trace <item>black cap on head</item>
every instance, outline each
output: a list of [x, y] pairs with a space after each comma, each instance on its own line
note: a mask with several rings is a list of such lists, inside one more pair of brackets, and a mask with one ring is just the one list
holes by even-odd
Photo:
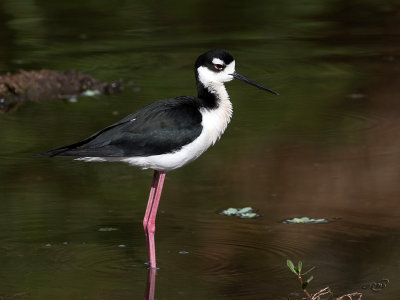
[[215, 50], [211, 50], [204, 53], [198, 57], [195, 63], [195, 69], [196, 69], [201, 66], [205, 66], [211, 64], [214, 58], [218, 58], [220, 59], [227, 65], [232, 62], [234, 58], [230, 53], [225, 50], [219, 49], [213, 49]]
[[[216, 50], [211, 50], [204, 53], [198, 57], [195, 63], [195, 72], [196, 80], [199, 87], [198, 69], [199, 67], [204, 66], [210, 70], [214, 72], [224, 72], [226, 65], [228, 65], [234, 61], [234, 57], [230, 53], [225, 50], [219, 49], [214, 49]], [[267, 91], [276, 95], [280, 95], [277, 92], [258, 84], [251, 80], [243, 76], [232, 70], [231, 77], [235, 78], [265, 91]], [[217, 63], [216, 64], [212, 61], [215, 59], [219, 59], [224, 65]], [[200, 89], [197, 90], [201, 90], [202, 88], [200, 85]]]

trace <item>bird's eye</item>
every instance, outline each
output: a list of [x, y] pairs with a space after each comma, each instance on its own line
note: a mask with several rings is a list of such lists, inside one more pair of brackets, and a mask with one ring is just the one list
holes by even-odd
[[214, 64], [214, 67], [218, 70], [223, 70], [224, 68], [225, 67], [221, 64]]

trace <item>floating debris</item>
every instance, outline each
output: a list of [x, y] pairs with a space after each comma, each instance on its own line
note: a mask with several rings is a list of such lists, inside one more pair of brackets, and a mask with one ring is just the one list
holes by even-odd
[[231, 216], [236, 216], [242, 218], [254, 218], [259, 216], [259, 214], [253, 212], [253, 208], [249, 207], [245, 207], [243, 208], [229, 208], [219, 213], [220, 215]]
[[[352, 292], [354, 293], [350, 293], [337, 298], [335, 299], [338, 300], [361, 300], [363, 295], [362, 293], [358, 292]], [[320, 298], [318, 294], [318, 298], [314, 298], [316, 299], [320, 299]], [[315, 296], [314, 294], [313, 298]]]
[[372, 282], [368, 284], [362, 286], [362, 289], [369, 289], [375, 292], [378, 292], [386, 288], [390, 281], [388, 280], [390, 279], [383, 279], [377, 282]]
[[359, 93], [353, 93], [348, 95], [349, 98], [358, 99], [365, 98], [365, 94]]
[[127, 245], [121, 244], [119, 245], [118, 246], [118, 247], [123, 248], [127, 247], [125, 246]]
[[118, 229], [119, 228], [109, 227], [103, 227], [105, 228], [101, 228], [97, 231], [106, 232], [117, 231]]
[[87, 90], [83, 92], [82, 95], [83, 96], [92, 97], [97, 96], [101, 94], [100, 90]]
[[189, 254], [189, 252], [184, 250], [182, 250], [177, 253], [184, 255]]
[[322, 219], [324, 218], [319, 219], [315, 219], [306, 217], [302, 217], [300, 218], [295, 218], [289, 219], [282, 221], [282, 223], [287, 224], [313, 224], [326, 223], [329, 221], [326, 219]]

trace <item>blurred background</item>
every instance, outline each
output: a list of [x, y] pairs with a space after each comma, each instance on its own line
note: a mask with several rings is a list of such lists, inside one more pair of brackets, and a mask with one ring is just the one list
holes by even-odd
[[[121, 93], [94, 97], [78, 97], [76, 101], [46, 99], [24, 103], [14, 110], [0, 114], [0, 299], [140, 299], [146, 294], [147, 256], [142, 222], [152, 177], [152, 170], [142, 171], [122, 164], [77, 162], [69, 158], [39, 159], [32, 155], [78, 141], [153, 101], [183, 95], [196, 95], [193, 68], [196, 57], [209, 49], [224, 48], [234, 55], [238, 72], [280, 93], [278, 97], [236, 81], [226, 84], [234, 107], [233, 119], [222, 139], [195, 162], [181, 169], [168, 173], [157, 220], [156, 244], [159, 268], [156, 279], [155, 299], [298, 299], [302, 296], [296, 276], [286, 267], [286, 259], [302, 260], [305, 269], [316, 266], [308, 289], [311, 294], [329, 285], [336, 296], [358, 291], [364, 293], [363, 299], [398, 299], [400, 295], [400, 183], [400, 5], [395, 0], [259, 1], [123, 1], [97, 1], [2, 0], [0, 4], [0, 74], [22, 70], [76, 70], [103, 81], [123, 80], [124, 89]], [[252, 206], [260, 216], [251, 220], [217, 214], [226, 208]], [[303, 216], [328, 219], [326, 224], [283, 224], [282, 220]], [[378, 292], [370, 291], [368, 284], [388, 278], [391, 284]]]

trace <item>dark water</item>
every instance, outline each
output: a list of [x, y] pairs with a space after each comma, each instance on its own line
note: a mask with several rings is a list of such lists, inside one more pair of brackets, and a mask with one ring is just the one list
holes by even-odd
[[[159, 269], [156, 276], [155, 299], [285, 299], [294, 292], [301, 292], [296, 278], [286, 266], [286, 259], [302, 260], [306, 268], [316, 266], [308, 291], [313, 293], [329, 285], [337, 297], [346, 293], [363, 292], [363, 299], [399, 299], [400, 243], [400, 55], [400, 20], [397, 1], [281, 1], [273, 3], [254, 1], [169, 1], [89, 1], [3, 0], [0, 5], [0, 70], [2, 74], [20, 69], [78, 70], [105, 81], [123, 78], [126, 89], [120, 94], [95, 98], [81, 96], [76, 104], [65, 101], [45, 101], [26, 103], [13, 112], [0, 116], [0, 299], [142, 299], [145, 294], [147, 274], [145, 240], [141, 224], [152, 176], [152, 171], [142, 171], [120, 164], [83, 163], [67, 159], [36, 159], [30, 155], [82, 139], [146, 104], [157, 99], [195, 93], [192, 66], [196, 57], [210, 48], [226, 48], [236, 57], [237, 71], [281, 93], [278, 98], [238, 82], [229, 83], [228, 88], [234, 107], [234, 117], [221, 141], [191, 165], [168, 174], [158, 217], [156, 238]], [[229, 207], [254, 207], [261, 217], [249, 220], [222, 216], [217, 213]], [[303, 216], [330, 219], [328, 224], [289, 225], [279, 222], [285, 219]], [[378, 293], [361, 287], [384, 278], [390, 279], [389, 285]]]

